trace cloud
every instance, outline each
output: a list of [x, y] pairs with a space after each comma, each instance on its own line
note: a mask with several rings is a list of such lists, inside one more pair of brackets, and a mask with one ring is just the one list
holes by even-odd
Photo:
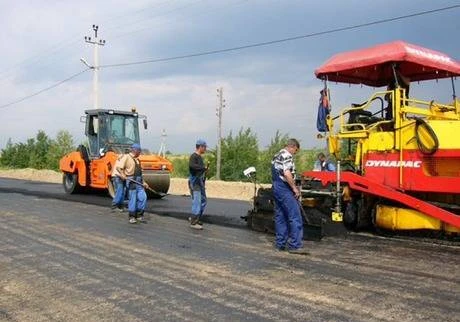
[[[4, 104], [47, 87], [81, 70], [80, 56], [93, 62], [93, 47], [82, 40], [85, 35], [92, 35], [91, 24], [100, 24], [100, 36], [108, 41], [100, 51], [101, 64], [111, 64], [177, 56], [306, 34], [370, 21], [433, 8], [433, 1], [422, 0], [415, 3], [392, 0], [369, 3], [357, 2], [330, 1], [327, 6], [299, 1], [286, 5], [276, 1], [255, 2], [238, 0], [221, 2], [207, 0], [175, 2], [161, 0], [128, 2], [120, 0], [89, 1], [0, 1], [0, 15], [4, 28], [0, 29], [2, 56], [0, 63], [0, 105]], [[161, 129], [166, 129], [168, 149], [174, 152], [190, 151], [197, 137], [205, 137], [214, 146], [217, 138], [216, 89], [223, 86], [226, 105], [223, 116], [224, 135], [249, 127], [257, 134], [261, 147], [266, 146], [277, 130], [298, 138], [304, 147], [324, 146], [324, 142], [316, 139], [316, 112], [321, 84], [314, 76], [314, 69], [335, 53], [367, 46], [393, 39], [404, 39], [454, 55], [459, 52], [459, 44], [437, 36], [458, 29], [458, 12], [454, 11], [393, 23], [245, 50], [160, 63], [102, 69], [100, 73], [100, 103], [105, 108], [129, 109], [134, 106], [149, 119], [149, 129], [141, 134], [145, 145], [155, 151], [160, 145]], [[78, 120], [85, 108], [92, 108], [92, 73], [88, 72], [69, 82], [23, 102], [1, 110], [0, 149], [10, 136], [16, 142], [33, 137], [40, 128], [53, 136], [60, 129], [69, 130], [79, 143], [84, 139], [84, 126]], [[373, 89], [331, 84], [333, 113], [350, 104], [365, 101]], [[449, 101], [449, 84], [441, 82], [423, 86], [414, 85], [410, 92], [430, 101], [438, 93], [443, 101]], [[452, 5], [454, 1], [443, 1], [439, 6]]]
[[[231, 131], [235, 134], [241, 127], [253, 129], [256, 134], [263, 133], [266, 138], [259, 135], [261, 144], [267, 144], [276, 131], [301, 133], [310, 131], [303, 129], [302, 123], [297, 119], [305, 119], [307, 124], [312, 122], [310, 107], [314, 105], [314, 100], [309, 99], [310, 89], [301, 87], [282, 84], [261, 84], [237, 78], [220, 81], [213, 78], [196, 76], [183, 76], [155, 80], [133, 81], [126, 81], [121, 84], [101, 84], [100, 103], [105, 108], [128, 109], [135, 105], [140, 113], [148, 116], [150, 129], [144, 135], [145, 145], [152, 147], [157, 143], [162, 129], [166, 129], [169, 136], [183, 136], [183, 139], [172, 143], [171, 150], [182, 152], [187, 148], [186, 140], [193, 142], [197, 137], [206, 136], [212, 145], [216, 143], [217, 119], [215, 113], [218, 102], [215, 90], [222, 85], [227, 105], [223, 113], [224, 137]], [[33, 136], [40, 128], [51, 134], [61, 129], [69, 130], [80, 142], [83, 138], [83, 127], [79, 120], [85, 108], [92, 108], [89, 84], [79, 83], [65, 84], [53, 93], [49, 92], [40, 97], [39, 102], [22, 102], [4, 114], [4, 120], [11, 125], [0, 129], [0, 136], [6, 140], [9, 133], [16, 133], [15, 137], [21, 140]], [[20, 123], [23, 130], [19, 134], [14, 124]], [[62, 104], [57, 102], [67, 102]]]

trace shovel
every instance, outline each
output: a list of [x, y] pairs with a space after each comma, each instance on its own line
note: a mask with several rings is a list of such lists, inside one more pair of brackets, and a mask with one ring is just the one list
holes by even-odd
[[[161, 197], [163, 197], [167, 195], [166, 193], [158, 192], [150, 187], [147, 187], [146, 189], [157, 195]], [[127, 180], [141, 186], [145, 186], [142, 183], [137, 181], [133, 179], [127, 178]]]

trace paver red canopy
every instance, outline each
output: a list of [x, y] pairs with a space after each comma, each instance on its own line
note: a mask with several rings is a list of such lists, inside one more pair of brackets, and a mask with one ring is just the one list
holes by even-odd
[[378, 87], [387, 85], [393, 79], [392, 64], [396, 62], [399, 66], [401, 74], [407, 77], [412, 81], [446, 78], [460, 75], [460, 63], [443, 53], [400, 41], [393, 42], [379, 45], [364, 49], [337, 54], [331, 58], [324, 64], [315, 71], [316, 76], [321, 79], [327, 78], [330, 81], [349, 83], [362, 84]]

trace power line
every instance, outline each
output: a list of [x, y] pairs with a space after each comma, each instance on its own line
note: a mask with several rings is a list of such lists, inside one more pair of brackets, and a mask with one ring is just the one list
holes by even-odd
[[80, 75], [89, 70], [91, 68], [87, 68], [69, 77], [54, 84], [39, 91], [21, 98], [17, 100], [0, 106], [0, 108], [5, 108], [12, 105], [16, 104], [30, 98], [40, 94], [56, 87]]
[[[123, 27], [126, 28], [126, 27], [143, 23], [145, 21], [151, 20], [155, 18], [161, 17], [175, 12], [195, 5], [196, 3], [204, 1], [205, 0], [198, 0], [193, 3], [191, 3], [178, 7], [172, 9], [163, 13], [159, 13], [155, 15], [147, 17], [143, 19], [140, 19], [136, 21], [129, 24], [124, 24]], [[138, 31], [139, 30], [133, 30], [114, 36], [115, 39], [134, 33]]]
[[383, 19], [365, 23], [349, 26], [323, 31], [281, 39], [269, 41], [234, 47], [196, 53], [183, 55], [164, 58], [152, 59], [142, 61], [132, 62], [113, 64], [101, 65], [100, 68], [108, 68], [144, 64], [162, 62], [177, 60], [196, 57], [216, 54], [247, 49], [252, 48], [266, 46], [286, 42], [329, 34], [356, 29], [364, 27], [396, 21], [419, 16], [426, 15], [438, 12], [455, 9], [460, 7], [460, 5], [455, 5], [446, 7], [409, 14], [391, 18]]
[[[114, 37], [116, 39], [135, 33], [141, 32], [145, 30], [151, 30], [153, 26], [163, 26], [169, 25], [178, 21], [174, 20], [174, 21], [169, 20], [171, 21], [163, 22], [158, 22], [153, 25], [150, 25], [132, 30], [129, 31], [124, 33], [119, 34]], [[189, 20], [198, 16], [201, 16], [209, 14], [209, 13], [220, 9], [215, 7], [210, 10], [201, 10], [197, 13], [191, 14], [187, 14], [187, 16], [180, 19], [181, 23], [182, 22]], [[250, 1], [248, 0], [241, 0], [241, 1], [224, 5], [224, 7], [229, 7], [235, 5], [239, 5], [245, 2]], [[211, 7], [206, 7], [209, 8]]]
[[47, 55], [47, 58], [60, 50], [76, 43], [77, 43], [77, 40], [73, 38], [69, 38], [54, 45], [49, 47], [40, 53], [29, 57], [22, 60], [18, 62], [13, 64], [5, 69], [0, 71], [0, 79], [8, 78], [8, 72], [13, 70], [22, 65], [28, 66], [33, 64], [40, 60], [43, 56]]
[[[143, 14], [144, 12], [159, 8], [166, 4], [170, 4], [171, 0], [167, 0], [160, 3], [156, 3], [153, 5], [149, 5], [133, 11], [129, 13], [129, 15], [133, 17], [139, 14]], [[118, 21], [121, 19], [119, 18], [124, 18], [128, 16], [128, 14], [123, 13], [123, 14], [115, 16], [112, 17], [102, 22], [105, 24], [110, 22], [108, 21]], [[121, 27], [122, 26], [126, 26], [126, 22], [120, 22], [120, 23], [113, 25], [115, 26], [104, 28], [107, 30], [106, 31]], [[137, 21], [140, 18], [132, 18]]]
[[[23, 65], [26, 66], [32, 65], [38, 62], [44, 58], [47, 59], [52, 55], [63, 49], [71, 46], [78, 43], [80, 41], [79, 37], [81, 33], [76, 33], [70, 37], [52, 46], [48, 47], [41, 52], [23, 59], [0, 71], [0, 80], [10, 78], [14, 76], [13, 70], [17, 69]], [[121, 18], [131, 16], [143, 11], [154, 8], [164, 4], [169, 3], [169, 1], [161, 2], [163, 3], [147, 6], [130, 13], [127, 13], [109, 18], [104, 21], [107, 22]], [[120, 27], [116, 25], [105, 29], [109, 30]], [[85, 19], [86, 22], [90, 19]]]
[[[161, 62], [183, 59], [201, 56], [216, 54], [246, 49], [250, 48], [266, 46], [274, 44], [308, 38], [344, 31], [356, 29], [369, 26], [420, 16], [453, 9], [459, 8], [460, 4], [451, 6], [404, 15], [396, 17], [378, 20], [366, 23], [349, 26], [313, 33], [281, 39], [235, 47], [217, 50], [203, 52], [192, 54], [163, 58], [127, 63], [114, 64], [100, 65], [99, 68], [105, 68], [126, 66], [143, 64]], [[39, 91], [12, 102], [0, 106], [1, 109], [23, 101], [56, 87], [72, 79], [89, 70], [91, 68], [88, 68], [67, 78]]]

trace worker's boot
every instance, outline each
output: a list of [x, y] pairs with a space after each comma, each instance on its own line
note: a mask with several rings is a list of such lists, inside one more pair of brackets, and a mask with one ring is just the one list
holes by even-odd
[[[197, 223], [200, 225], [203, 225], [203, 222], [200, 220], [199, 219]], [[191, 224], [192, 218], [192, 216], [190, 216], [189, 218], [188, 216], [188, 220]]]
[[136, 218], [136, 214], [132, 212], [129, 212], [129, 222], [130, 224], [134, 224], [137, 223]]
[[199, 222], [199, 217], [197, 216], [192, 216], [191, 219], [190, 223], [190, 227], [194, 229], [201, 230], [203, 229], [202, 225]]
[[112, 205], [111, 208], [112, 211], [123, 212], [124, 210], [124, 206], [122, 205]]
[[292, 254], [303, 255], [309, 255], [309, 253], [305, 248], [301, 247], [299, 248], [294, 249], [290, 249], [289, 248], [288, 253]]
[[136, 218], [137, 222], [143, 223], [147, 223], [144, 217], [144, 211], [142, 210], [143, 211], [138, 211], [136, 214]]

